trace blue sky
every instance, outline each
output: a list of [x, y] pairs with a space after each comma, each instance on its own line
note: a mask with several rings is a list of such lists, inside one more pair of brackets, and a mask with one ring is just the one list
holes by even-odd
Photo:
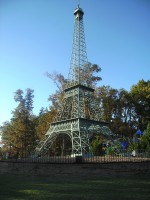
[[[11, 118], [11, 112], [17, 105], [14, 100], [14, 92], [18, 89], [25, 91], [26, 87], [34, 90], [34, 114], [38, 114], [41, 107], [49, 107], [50, 103], [47, 100], [50, 94], [55, 92], [56, 88], [52, 81], [46, 77], [45, 72], [60, 72], [66, 77], [68, 76], [70, 61], [74, 23], [74, 19], [73, 12], [79, 2], [76, 0], [0, 0], [0, 91], [1, 95], [0, 100], [0, 125]], [[102, 80], [98, 85], [109, 85], [114, 88], [118, 89], [123, 88], [129, 91], [131, 86], [143, 78], [146, 81], [150, 79], [150, 0], [81, 0], [80, 4], [85, 13], [84, 18], [84, 23], [88, 60], [101, 66], [102, 70], [101, 74]]]

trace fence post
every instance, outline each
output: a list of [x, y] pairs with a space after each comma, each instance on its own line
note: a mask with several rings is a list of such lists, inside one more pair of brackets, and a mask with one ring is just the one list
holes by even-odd
[[76, 156], [75, 158], [75, 162], [79, 164], [80, 163], [82, 163], [82, 156]]

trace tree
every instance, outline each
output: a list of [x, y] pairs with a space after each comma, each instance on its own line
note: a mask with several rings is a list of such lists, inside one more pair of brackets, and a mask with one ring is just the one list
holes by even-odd
[[140, 144], [141, 148], [144, 149], [149, 150], [150, 152], [150, 122], [149, 122], [145, 131], [144, 130], [144, 134], [141, 139]]
[[90, 147], [92, 152], [95, 156], [103, 155], [104, 152], [101, 150], [103, 150], [102, 146], [104, 141], [104, 138], [100, 136], [96, 135], [98, 136], [96, 136], [92, 139]]
[[4, 143], [3, 150], [8, 153], [9, 153], [9, 157], [10, 156], [13, 154], [14, 156], [14, 149], [12, 149], [12, 145], [14, 141], [14, 137], [15, 133], [13, 127], [12, 128], [11, 122], [6, 121], [5, 123], [4, 121], [2, 132], [2, 140]]
[[34, 91], [28, 88], [26, 91], [25, 98], [23, 92], [20, 88], [15, 92], [14, 99], [17, 103], [18, 101], [18, 105], [16, 108], [13, 112], [13, 116], [10, 122], [4, 124], [4, 127], [2, 135], [3, 140], [7, 146], [11, 146], [11, 152], [13, 156], [16, 155], [25, 156], [30, 154], [33, 150], [35, 146], [36, 137], [35, 126], [35, 118], [32, 113], [33, 105], [33, 97], [34, 97], [33, 93]]
[[110, 128], [112, 131], [113, 132], [120, 135], [121, 136], [126, 136], [133, 135], [134, 131], [135, 133], [134, 121], [136, 121], [136, 119], [134, 119], [133, 114], [135, 113], [133, 104], [131, 98], [130, 93], [123, 89], [117, 90], [118, 89], [114, 89], [109, 86], [101, 86], [103, 87], [98, 87], [96, 91], [97, 91], [97, 98], [99, 99], [100, 109], [102, 113], [102, 119], [107, 122], [109, 123]]
[[101, 111], [102, 112], [102, 116], [103, 120], [109, 123], [112, 121], [115, 110], [114, 110], [116, 102], [117, 96], [117, 92], [118, 92], [117, 90], [112, 88], [109, 86], [101, 86], [103, 87], [98, 87], [97, 90], [97, 98], [99, 99]]
[[49, 111], [46, 109], [42, 108], [40, 111], [39, 115], [36, 119], [36, 129], [37, 139], [40, 140], [44, 137], [49, 128], [49, 124], [53, 122], [56, 115], [56, 110], [52, 109]]
[[25, 102], [25, 106], [27, 113], [29, 117], [32, 116], [33, 112], [32, 114], [33, 108], [33, 100], [34, 96], [33, 93], [35, 91], [28, 88], [26, 89]]
[[87, 86], [95, 88], [96, 85], [98, 81], [101, 81], [102, 79], [101, 77], [96, 75], [97, 73], [101, 72], [101, 67], [100, 67], [96, 64], [92, 64], [89, 62], [82, 67], [84, 68], [80, 70], [80, 79], [81, 83], [87, 85]]
[[134, 117], [136, 120], [136, 125], [138, 129], [144, 130], [146, 127], [148, 123], [149, 120], [150, 122], [150, 81], [148, 80], [149, 81], [140, 80], [137, 84], [132, 86], [130, 93], [132, 100], [133, 105], [135, 110]]

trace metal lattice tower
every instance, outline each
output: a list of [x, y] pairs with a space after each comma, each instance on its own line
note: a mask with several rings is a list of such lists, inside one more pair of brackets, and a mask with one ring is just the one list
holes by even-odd
[[101, 122], [101, 114], [99, 109], [99, 105], [94, 95], [94, 89], [92, 88], [88, 71], [89, 65], [87, 58], [85, 38], [84, 32], [83, 17], [84, 13], [82, 9], [78, 6], [74, 11], [75, 21], [73, 39], [73, 43], [72, 50], [70, 67], [68, 79], [67, 83], [65, 85], [63, 102], [61, 107], [58, 111], [55, 121], [51, 124], [49, 129], [46, 134], [44, 139], [39, 144], [36, 149], [37, 152], [41, 154], [45, 154], [48, 150], [59, 134], [64, 133], [69, 136], [72, 143], [72, 154], [76, 154], [81, 155], [84, 153], [90, 153], [89, 141], [90, 137], [94, 134], [102, 134], [106, 136], [110, 135], [111, 133], [105, 122]]
[[[80, 84], [84, 85], [87, 84], [83, 81], [86, 80], [88, 79], [86, 77], [82, 78], [83, 74], [85, 77], [86, 73], [86, 66], [88, 63], [86, 49], [85, 36], [84, 32], [83, 17], [84, 13], [82, 9], [78, 7], [74, 12], [75, 20], [74, 31], [73, 38], [73, 42], [71, 59], [69, 75], [68, 79], [70, 84], [71, 83], [76, 84]], [[69, 85], [68, 86], [69, 88]]]

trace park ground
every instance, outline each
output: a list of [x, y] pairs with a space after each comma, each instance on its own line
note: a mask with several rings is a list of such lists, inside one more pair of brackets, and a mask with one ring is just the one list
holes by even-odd
[[137, 175], [121, 176], [111, 176], [111, 175], [100, 177], [102, 176], [94, 177], [78, 177], [78, 173], [75, 177], [68, 177], [56, 176], [52, 177], [30, 176], [24, 176], [16, 175], [18, 176], [10, 175], [0, 175], [0, 199], [3, 200], [60, 200], [58, 199], [65, 200], [132, 200], [150, 200], [150, 175], [144, 174], [146, 175], [135, 174]]

